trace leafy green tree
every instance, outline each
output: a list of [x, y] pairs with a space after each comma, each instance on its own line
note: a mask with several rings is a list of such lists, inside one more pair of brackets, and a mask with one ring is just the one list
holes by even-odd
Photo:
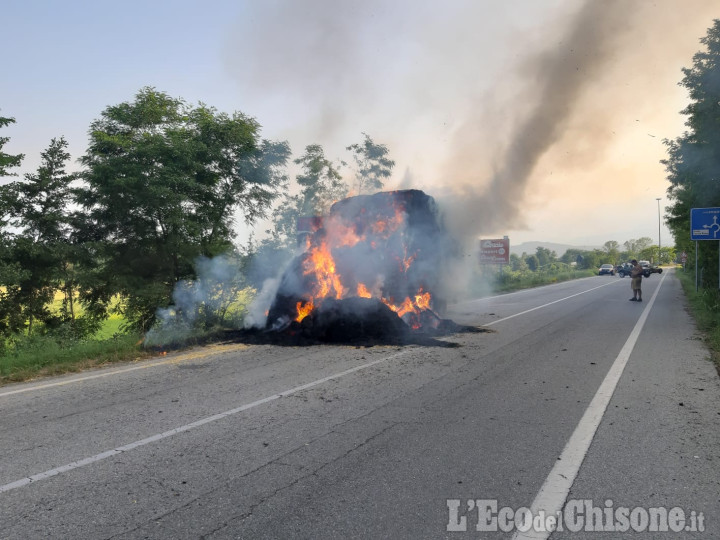
[[[17, 332], [27, 323], [28, 334], [32, 334], [35, 321], [49, 322], [52, 317], [47, 307], [53, 300], [55, 290], [65, 288], [63, 270], [68, 264], [70, 230], [68, 220], [68, 209], [72, 200], [71, 185], [78, 175], [65, 172], [65, 166], [71, 155], [67, 152], [67, 142], [63, 137], [52, 140], [48, 148], [41, 155], [42, 160], [37, 172], [26, 174], [23, 181], [13, 182], [0, 188], [10, 202], [7, 206], [9, 222], [17, 232], [12, 234], [12, 245], [10, 250], [15, 267], [23, 270], [20, 278], [7, 285], [5, 293], [1, 300], [4, 305], [2, 311], [15, 322], [6, 324], [9, 330]], [[74, 291], [69, 290], [71, 298]]]
[[617, 241], [611, 240], [606, 242], [603, 246], [604, 251], [607, 253], [610, 260], [612, 264], [618, 264], [620, 257], [620, 250], [619, 252], [620, 245]]
[[632, 239], [628, 240], [623, 244], [626, 249], [626, 254], [628, 259], [637, 258], [642, 258], [640, 254], [641, 252], [649, 247], [653, 244], [653, 240], [648, 237], [642, 237], [638, 239]]
[[560, 261], [567, 264], [576, 263], [580, 263], [579, 257], [581, 260], [584, 250], [574, 248], [570, 248], [560, 257]]
[[510, 266], [513, 271], [523, 271], [528, 269], [527, 265], [524, 259], [516, 254], [512, 253], [509, 258]]
[[297, 223], [297, 217], [321, 216], [327, 213], [332, 203], [345, 197], [348, 192], [348, 186], [343, 180], [338, 166], [326, 158], [322, 146], [317, 144], [307, 145], [303, 155], [293, 161], [301, 167], [301, 172], [296, 177], [296, 181], [301, 188], [300, 194], [294, 195], [286, 194], [283, 200], [273, 214], [274, 229], [267, 232], [271, 235], [269, 239], [265, 241], [265, 246], [270, 245], [276, 249], [291, 249], [296, 245]]
[[531, 271], [537, 271], [540, 265], [539, 261], [537, 256], [533, 254], [533, 255], [528, 256], [524, 259], [527, 266]]
[[620, 250], [619, 249], [619, 244], [616, 240], [611, 240], [604, 243], [603, 248], [607, 253], [609, 253]]
[[[10, 172], [9, 169], [16, 167], [20, 165], [24, 156], [23, 154], [10, 155], [1, 151], [4, 146], [9, 140], [9, 137], [0, 137], [0, 177], [7, 176], [15, 176], [15, 174]], [[0, 117], [0, 128], [5, 127], [12, 123], [15, 123], [15, 118]]]
[[540, 266], [545, 266], [553, 262], [557, 261], [557, 257], [556, 253], [548, 248], [539, 246], [536, 249], [536, 255]]
[[[688, 252], [688, 264], [694, 268], [694, 243], [690, 239], [690, 209], [720, 206], [720, 183], [717, 178], [720, 167], [720, 82], [720, 19], [716, 19], [704, 37], [700, 41], [704, 48], [693, 56], [692, 67], [683, 69], [684, 77], [679, 84], [689, 92], [690, 104], [680, 113], [687, 116], [685, 124], [688, 130], [674, 140], [664, 140], [668, 150], [668, 158], [662, 161], [666, 168], [669, 185], [667, 192], [672, 204], [666, 208], [666, 221], [675, 239], [676, 249]], [[716, 242], [698, 242], [701, 246], [699, 254], [699, 264], [705, 268], [717, 268], [718, 246]], [[703, 272], [704, 286], [718, 289], [717, 272]]]
[[353, 185], [358, 194], [371, 193], [382, 189], [384, 185], [384, 181], [391, 176], [395, 162], [387, 157], [389, 152], [386, 146], [381, 144], [376, 144], [367, 134], [363, 133], [364, 138], [362, 143], [358, 143], [348, 146], [347, 150], [351, 151], [356, 166], [355, 173], [355, 181]]
[[646, 260], [654, 262], [656, 264], [670, 264], [676, 257], [676, 252], [674, 247], [663, 247], [659, 249], [657, 245], [651, 245], [641, 251], [638, 255], [640, 260]]
[[[7, 292], [3, 287], [10, 285], [16, 285], [23, 274], [22, 270], [12, 258], [12, 250], [10, 240], [10, 234], [5, 230], [10, 216], [10, 205], [13, 201], [7, 190], [0, 187], [0, 304]], [[0, 137], [0, 177], [16, 176], [9, 170], [20, 165], [24, 155], [20, 154], [13, 155], [7, 154], [2, 151], [5, 144], [9, 141], [9, 137]], [[0, 333], [3, 327], [8, 327], [8, 314], [0, 313]], [[16, 122], [14, 118], [0, 117], [0, 128]]]
[[302, 205], [299, 210], [305, 215], [322, 215], [326, 213], [334, 202], [346, 197], [349, 190], [348, 186], [343, 180], [338, 167], [325, 157], [323, 149], [319, 144], [306, 146], [305, 153], [294, 162], [302, 167], [302, 172], [295, 179], [302, 188]]
[[658, 262], [656, 261], [658, 254], [658, 245], [652, 245], [645, 248], [638, 253], [639, 260], [651, 261], [652, 262]]
[[148, 329], [154, 321], [156, 309], [168, 306], [176, 282], [195, 278], [193, 262], [201, 256], [209, 257], [231, 251], [235, 216], [238, 210], [249, 223], [266, 217], [286, 178], [283, 172], [290, 154], [287, 144], [259, 140], [259, 123], [241, 113], [225, 114], [201, 103], [195, 107], [147, 86], [140, 90], [133, 101], [107, 107], [91, 126], [88, 151], [81, 161], [87, 169], [83, 175], [86, 185], [75, 193], [83, 211], [77, 214], [79, 235], [84, 244], [90, 246], [99, 263], [93, 275], [87, 278], [91, 286], [85, 298], [100, 311], [106, 309], [113, 295], [120, 294], [124, 300], [123, 312], [135, 327]]
[[669, 264], [677, 259], [677, 253], [675, 247], [660, 247], [660, 264]]

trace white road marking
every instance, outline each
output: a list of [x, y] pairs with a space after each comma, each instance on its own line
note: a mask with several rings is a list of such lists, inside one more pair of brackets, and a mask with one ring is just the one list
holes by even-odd
[[[143, 446], [236, 414], [292, 394], [373, 366], [399, 356], [413, 349], [406, 349], [395, 354], [310, 382], [236, 408], [201, 419], [189, 424], [113, 449], [6, 484], [0, 486], [0, 493], [9, 491], [103, 460], [139, 447]], [[42, 385], [1, 393], [0, 397], [6, 395], [82, 381], [169, 363], [175, 362], [178, 360], [167, 360], [146, 365], [117, 370], [110, 372]], [[484, 326], [492, 325], [548, 306], [611, 284], [607, 283], [563, 298], [492, 322]], [[657, 295], [657, 291], [643, 314], [649, 309]]]
[[[138, 366], [120, 368], [91, 375], [82, 376], [55, 382], [22, 387], [22, 388], [0, 392], [0, 398], [11, 395], [29, 392], [54, 387], [63, 386], [79, 382], [91, 380], [153, 367], [177, 363], [187, 359], [185, 355], [165, 360], [151, 361]], [[482, 326], [491, 326], [498, 323], [536, 310], [590, 291], [613, 283], [607, 283], [597, 287], [569, 296], [510, 316], [505, 318], [493, 321]], [[490, 299], [503, 298], [515, 294], [530, 291], [530, 289], [512, 293], [473, 300], [463, 303], [477, 302]], [[219, 350], [209, 353], [214, 354], [225, 352], [225, 350]], [[195, 359], [198, 355], [191, 355], [189, 359]]]
[[406, 349], [395, 354], [363, 364], [281, 392], [224, 412], [219, 413], [173, 429], [104, 452], [9, 483], [0, 486], [0, 494], [76, 469], [98, 462], [117, 455], [199, 427], [228, 417], [278, 399], [341, 377], [360, 371], [402, 355], [414, 349]]
[[[487, 300], [501, 299], [516, 295], [520, 295], [535, 291], [539, 287], [532, 287], [511, 292], [496, 294], [468, 300], [464, 300], [451, 305], [455, 306], [459, 306], [486, 301]], [[561, 285], [575, 283], [591, 279], [596, 279], [592, 275], [591, 277], [579, 278], [547, 285], [548, 287], [557, 285]]]
[[615, 283], [616, 282], [610, 282], [599, 286], [556, 300], [533, 308], [514, 314], [504, 318], [489, 322], [481, 326], [491, 326], [498, 323], [523, 315], [566, 300], [592, 291]]
[[[588, 451], [592, 441], [636, 343], [663, 283], [668, 274], [665, 272], [651, 299], [648, 303], [591, 402], [537, 495], [530, 508], [533, 516], [537, 516], [540, 510], [544, 510], [546, 516], [555, 516], [562, 510], [569, 492]], [[551, 531], [531, 531], [525, 532], [518, 532], [513, 536], [513, 540], [522, 540], [526, 539], [545, 540], [551, 535]]]

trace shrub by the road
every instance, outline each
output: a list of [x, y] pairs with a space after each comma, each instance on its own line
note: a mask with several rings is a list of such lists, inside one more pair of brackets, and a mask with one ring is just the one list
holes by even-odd
[[713, 288], [701, 288], [696, 292], [694, 273], [678, 269], [676, 273], [679, 277], [689, 303], [691, 312], [699, 329], [704, 335], [705, 340], [711, 351], [712, 359], [720, 371], [720, 291]]

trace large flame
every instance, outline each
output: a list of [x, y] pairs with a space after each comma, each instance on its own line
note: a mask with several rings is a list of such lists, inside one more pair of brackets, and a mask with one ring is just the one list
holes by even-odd
[[[306, 254], [303, 264], [303, 271], [313, 284], [310, 298], [297, 303], [297, 316], [295, 320], [300, 322], [312, 312], [326, 298], [344, 299], [350, 297], [372, 298], [376, 297], [414, 328], [420, 327], [419, 313], [431, 310], [432, 295], [422, 288], [400, 300], [383, 297], [379, 286], [374, 283], [372, 291], [365, 283], [354, 283], [351, 276], [342, 276], [338, 271], [332, 250], [352, 247], [364, 242], [372, 251], [385, 248], [391, 236], [402, 231], [406, 224], [406, 214], [401, 206], [394, 206], [394, 214], [389, 217], [374, 219], [369, 218], [368, 213], [363, 210], [365, 220], [360, 219], [348, 224], [336, 216], [323, 219], [324, 233], [320, 240], [307, 239]], [[392, 250], [388, 250], [388, 256], [394, 256], [397, 260], [397, 267], [402, 274], [407, 274], [418, 254], [409, 252], [404, 246], [402, 256], [393, 255]]]

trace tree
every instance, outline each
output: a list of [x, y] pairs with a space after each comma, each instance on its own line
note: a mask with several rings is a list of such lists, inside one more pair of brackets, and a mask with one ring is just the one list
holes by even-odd
[[619, 249], [619, 244], [617, 241], [611, 240], [604, 243], [603, 248], [607, 253], [609, 253], [620, 250]]
[[[9, 140], [9, 137], [0, 137], [0, 177], [7, 176], [16, 176], [8, 170], [20, 165], [24, 156], [23, 154], [10, 155], [1, 151], [4, 146]], [[13, 118], [0, 117], [0, 128], [5, 127], [11, 123], [15, 123], [15, 119]]]
[[[683, 69], [684, 76], [679, 85], [687, 89], [691, 103], [680, 113], [687, 116], [686, 124], [688, 130], [675, 140], [664, 140], [668, 150], [668, 158], [662, 161], [666, 168], [669, 185], [667, 192], [673, 204], [667, 207], [666, 221], [675, 239], [676, 249], [694, 254], [694, 243], [690, 239], [690, 208], [720, 207], [720, 182], [718, 178], [720, 167], [720, 82], [720, 20], [716, 19], [705, 36], [700, 41], [704, 48], [693, 56], [693, 67]], [[716, 242], [700, 242], [699, 264], [706, 268], [717, 267], [718, 247]], [[718, 289], [717, 272], [703, 272], [704, 286]], [[694, 268], [694, 256], [689, 256], [688, 263]]]
[[536, 271], [539, 267], [540, 266], [539, 261], [537, 256], [533, 254], [533, 255], [528, 256], [524, 259], [527, 266], [531, 271]]
[[653, 241], [650, 237], [642, 237], [639, 239], [632, 239], [625, 241], [623, 245], [626, 249], [627, 258], [636, 258], [640, 257], [640, 253], [647, 248], [652, 245]]
[[362, 143], [350, 145], [346, 149], [351, 151], [356, 165], [355, 176], [355, 180], [353, 187], [357, 189], [357, 194], [368, 193], [383, 189], [384, 184], [384, 180], [390, 177], [394, 166], [395, 162], [387, 157], [389, 152], [386, 145], [376, 144], [367, 134], [363, 133], [364, 138]]
[[[10, 204], [13, 202], [6, 189], [0, 188], [0, 305], [2, 304], [7, 294], [7, 286], [16, 285], [24, 274], [23, 270], [13, 260], [10, 236], [5, 229], [8, 221]], [[16, 175], [9, 170], [20, 165], [24, 155], [20, 154], [14, 155], [7, 154], [2, 151], [5, 144], [9, 141], [9, 137], [0, 137], [0, 177]], [[10, 314], [0, 307], [0, 334], [4, 329], [16, 325], [9, 322]], [[16, 122], [14, 118], [0, 117], [0, 128]]]
[[527, 265], [524, 258], [521, 257], [516, 254], [511, 253], [509, 258], [510, 266], [513, 271], [520, 271], [527, 270]]
[[586, 251], [583, 255], [583, 265], [582, 265], [584, 269], [596, 269], [602, 264], [606, 263], [608, 259], [608, 255], [603, 251], [596, 249], [590, 251]]
[[64, 271], [68, 266], [70, 228], [68, 221], [69, 207], [71, 203], [71, 185], [78, 175], [65, 172], [65, 166], [71, 155], [66, 151], [67, 143], [63, 137], [52, 140], [48, 148], [41, 155], [42, 160], [37, 172], [25, 174], [24, 181], [10, 183], [0, 188], [10, 202], [7, 206], [9, 223], [17, 232], [13, 233], [10, 251], [15, 267], [25, 270], [15, 282], [7, 284], [5, 293], [0, 301], [4, 304], [2, 311], [15, 322], [6, 324], [9, 330], [17, 332], [27, 323], [28, 334], [32, 334], [34, 322], [39, 320], [47, 323], [52, 317], [47, 306], [53, 299], [56, 289], [65, 289], [72, 303], [73, 291], [66, 288], [72, 285], [64, 282]]
[[553, 262], [557, 261], [557, 257], [555, 252], [549, 249], [544, 247], [538, 246], [536, 249], [536, 255], [540, 266], [545, 266]]
[[200, 103], [196, 108], [147, 86], [138, 92], [134, 101], [108, 107], [91, 126], [89, 146], [81, 161], [87, 169], [83, 175], [86, 185], [75, 193], [83, 211], [77, 215], [81, 240], [92, 249], [99, 262], [86, 299], [102, 311], [115, 293], [123, 295], [125, 316], [138, 328], [147, 329], [154, 321], [156, 309], [169, 305], [174, 286], [178, 281], [195, 277], [193, 263], [200, 256], [209, 257], [230, 251], [232, 247], [234, 215], [238, 209], [249, 223], [266, 216], [286, 179], [283, 172], [290, 154], [288, 144], [259, 140], [259, 123], [240, 113], [226, 114]]
[[303, 215], [324, 215], [333, 203], [347, 196], [349, 189], [347, 185], [343, 180], [338, 167], [326, 158], [320, 145], [314, 144], [306, 147], [305, 152], [301, 157], [295, 160], [296, 164], [301, 165], [303, 171], [295, 179], [302, 188], [302, 205], [300, 209]]
[[303, 155], [293, 161], [301, 167], [301, 172], [296, 177], [296, 181], [302, 188], [299, 194], [295, 195], [286, 194], [282, 202], [274, 212], [273, 217], [274, 229], [266, 232], [271, 234], [270, 238], [264, 242], [264, 247], [270, 245], [275, 249], [292, 249], [296, 242], [297, 226], [297, 218], [305, 216], [321, 216], [327, 213], [332, 203], [345, 197], [348, 191], [348, 185], [343, 181], [338, 167], [326, 158], [322, 146], [317, 144], [307, 145]]
[[582, 256], [585, 251], [580, 249], [574, 248], [570, 248], [564, 253], [560, 259], [560, 261], [567, 264], [576, 263], [579, 265], [582, 258]]

